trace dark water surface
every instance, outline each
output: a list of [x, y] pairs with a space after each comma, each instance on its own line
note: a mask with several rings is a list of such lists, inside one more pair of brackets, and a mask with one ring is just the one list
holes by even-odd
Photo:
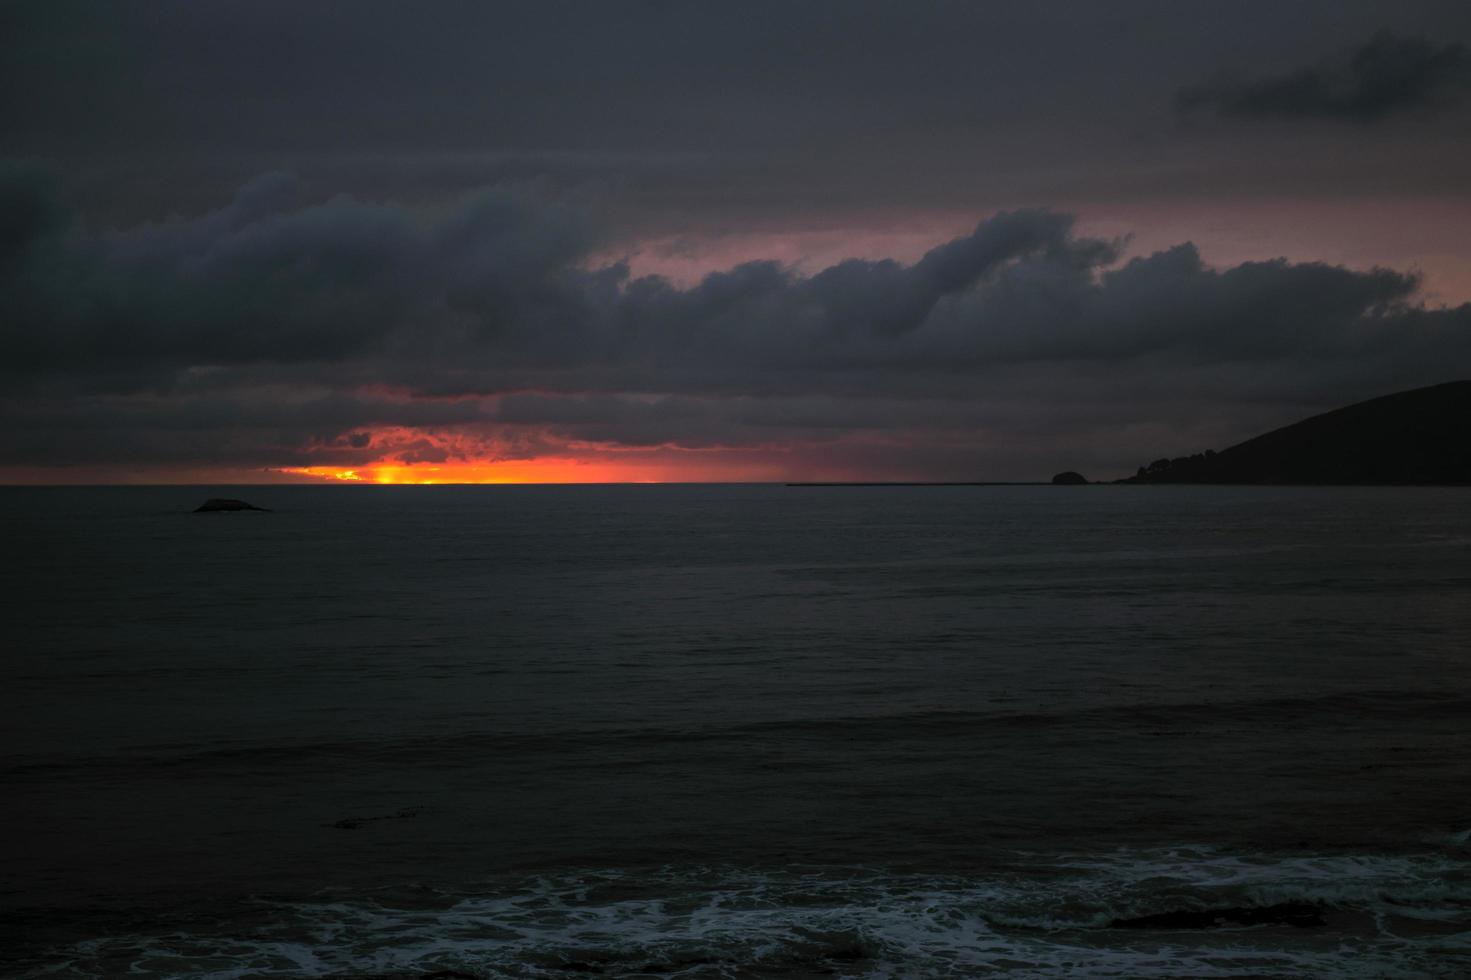
[[[1471, 490], [1446, 489], [657, 486], [497, 488], [295, 487], [291, 488], [0, 489], [5, 615], [0, 631], [0, 975], [254, 977], [418, 974], [446, 968], [486, 977], [639, 976], [1468, 976], [1471, 965]], [[1289, 906], [1316, 922], [1113, 928], [1118, 920], [1170, 912]], [[189, 514], [214, 495], [243, 496], [273, 513]]]

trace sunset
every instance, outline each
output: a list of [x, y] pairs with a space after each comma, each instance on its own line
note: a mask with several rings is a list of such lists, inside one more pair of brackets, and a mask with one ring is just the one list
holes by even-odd
[[[846, 16], [805, 4], [776, 36], [732, 5], [524, 7], [510, 22], [460, 6], [414, 22], [415, 45], [398, 47], [400, 8], [365, 2], [351, 16], [309, 6], [226, 4], [209, 17], [182, 4], [10, 5], [9, 160], [0, 165], [5, 210], [0, 361], [6, 374], [0, 481], [50, 484], [275, 482], [281, 475], [404, 470], [408, 481], [1046, 480], [1063, 464], [1112, 479], [1155, 457], [1222, 447], [1320, 410], [1462, 376], [1471, 362], [1470, 82], [1463, 16], [1455, 4], [1415, 5], [1390, 22], [1374, 4], [1294, 8], [1271, 25], [1218, 8], [1074, 8], [1054, 20], [983, 4], [871, 5]], [[115, 41], [108, 60], [86, 56], [89, 24]], [[517, 55], [555, 49], [568, 68]], [[392, 432], [386, 444], [352, 445], [370, 432]]]
[[1471, 9], [1466, 0], [423, 0], [0, 0], [0, 596], [0, 976], [28, 980], [549, 980], [804, 980], [1464, 978], [1471, 975]]

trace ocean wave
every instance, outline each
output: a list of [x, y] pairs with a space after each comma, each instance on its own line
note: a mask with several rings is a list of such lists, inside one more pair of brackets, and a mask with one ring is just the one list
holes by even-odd
[[174, 921], [161, 928], [87, 939], [28, 962], [26, 976], [94, 978], [117, 976], [213, 978], [422, 976], [440, 969], [476, 977], [663, 976], [695, 980], [762, 976], [961, 977], [1002, 970], [1013, 977], [1452, 977], [1471, 973], [1471, 866], [1460, 854], [1437, 851], [1400, 855], [1248, 855], [1195, 847], [1058, 856], [1024, 855], [983, 875], [906, 874], [866, 868], [570, 870], [486, 883], [472, 891], [445, 892], [422, 888], [348, 895], [325, 892], [305, 901], [257, 900], [227, 916]]

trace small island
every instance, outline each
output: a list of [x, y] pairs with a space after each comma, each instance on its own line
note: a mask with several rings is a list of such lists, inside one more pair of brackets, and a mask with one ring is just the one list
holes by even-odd
[[246, 511], [269, 512], [268, 508], [259, 507], [242, 500], [225, 498], [210, 498], [193, 511], [196, 513]]
[[1050, 482], [1053, 485], [1086, 485], [1090, 482], [1081, 474], [1074, 471], [1064, 471], [1053, 476]]

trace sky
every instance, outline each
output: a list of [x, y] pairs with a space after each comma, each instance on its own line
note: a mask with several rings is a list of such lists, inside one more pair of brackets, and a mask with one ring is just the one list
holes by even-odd
[[1463, 2], [1002, 2], [831, 0], [537, 2], [0, 2], [0, 483], [517, 482], [1046, 479], [1062, 469], [1115, 479], [1156, 458], [1224, 448], [1260, 432], [1355, 400], [1471, 376], [1471, 6]]

